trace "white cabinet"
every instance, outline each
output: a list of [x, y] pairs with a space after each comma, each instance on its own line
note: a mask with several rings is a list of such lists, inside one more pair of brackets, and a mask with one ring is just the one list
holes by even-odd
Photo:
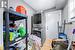
[[46, 22], [46, 38], [53, 38], [51, 39], [55, 38], [58, 38], [58, 26], [57, 22], [59, 21], [59, 22], [61, 26], [61, 10], [56, 10], [58, 11], [54, 11], [46, 13], [45, 12]]

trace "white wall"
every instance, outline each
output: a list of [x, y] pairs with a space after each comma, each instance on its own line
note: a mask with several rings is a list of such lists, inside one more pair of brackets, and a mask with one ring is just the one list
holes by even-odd
[[64, 19], [67, 19], [68, 17], [68, 4], [66, 4], [63, 10], [63, 15]]
[[41, 12], [42, 24], [41, 35], [41, 41], [43, 46], [44, 41], [45, 43], [46, 37], [46, 30], [45, 32], [46, 28], [45, 26], [46, 24], [46, 20], [45, 13], [43, 12]]
[[[68, 18], [68, 2], [63, 9], [63, 14], [62, 12], [63, 16], [63, 20], [67, 20]], [[69, 31], [69, 25], [65, 25], [65, 33], [69, 36], [67, 37], [71, 37], [69, 35], [70, 31], [69, 33], [70, 29]]]
[[3, 10], [4, 9], [0, 8], [0, 13], [1, 11], [0, 16], [0, 21], [1, 19], [0, 24], [0, 50], [3, 46]]
[[[68, 5], [67, 3], [63, 9], [62, 16], [63, 16], [63, 20], [69, 19], [68, 18]], [[67, 34], [68, 34], [68, 30], [69, 28], [68, 27], [70, 26], [66, 25], [65, 32]]]
[[[72, 32], [75, 27], [75, 23], [71, 24], [69, 24], [65, 25], [65, 33], [67, 34], [68, 38], [72, 39], [71, 38], [72, 36]], [[67, 19], [65, 20], [69, 19], [69, 13], [68, 8], [69, 10], [68, 4], [70, 3], [67, 3], [64, 8], [63, 11], [63, 15], [64, 19]]]
[[28, 5], [23, 2], [23, 0], [12, 0], [14, 1], [10, 0], [8, 1], [8, 5], [10, 6], [7, 7], [13, 7], [15, 10], [17, 6], [20, 5], [24, 6], [25, 7], [27, 11], [28, 21], [28, 33], [31, 33], [31, 16], [36, 12], [28, 6]]

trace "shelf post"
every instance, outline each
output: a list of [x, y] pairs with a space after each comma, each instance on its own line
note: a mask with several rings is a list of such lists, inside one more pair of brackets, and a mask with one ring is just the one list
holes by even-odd
[[4, 16], [5, 18], [5, 31], [6, 35], [5, 42], [5, 50], [9, 50], [9, 14], [8, 9]]
[[27, 26], [27, 19], [25, 20], [26, 22], [26, 50], [28, 50], [28, 36], [27, 29], [28, 31]]

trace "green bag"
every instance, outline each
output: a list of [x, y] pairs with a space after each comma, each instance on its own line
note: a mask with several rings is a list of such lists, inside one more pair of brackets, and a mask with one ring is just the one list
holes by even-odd
[[26, 34], [26, 30], [24, 26], [22, 25], [24, 24], [20, 24], [18, 31], [19, 32], [21, 37], [24, 37]]

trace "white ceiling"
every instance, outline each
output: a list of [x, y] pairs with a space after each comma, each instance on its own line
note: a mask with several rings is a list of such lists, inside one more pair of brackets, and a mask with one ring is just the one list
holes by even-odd
[[55, 7], [60, 8], [64, 5], [65, 1], [66, 0], [23, 0], [28, 4], [34, 9], [38, 11], [43, 10], [49, 9]]

